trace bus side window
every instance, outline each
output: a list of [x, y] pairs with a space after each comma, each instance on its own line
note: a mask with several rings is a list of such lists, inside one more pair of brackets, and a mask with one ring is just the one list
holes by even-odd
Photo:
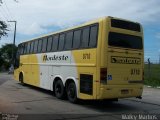
[[44, 38], [43, 38], [42, 51], [42, 52], [46, 52], [47, 44], [47, 40], [48, 42], [47, 37], [46, 37]]
[[31, 43], [31, 47], [30, 52], [32, 55], [34, 48], [34, 43], [36, 42], [32, 41]]
[[42, 49], [42, 39], [39, 39], [38, 42], [38, 53], [40, 53]]
[[18, 55], [19, 56], [21, 53], [22, 45], [20, 44], [19, 46], [18, 44], [18, 48], [16, 54], [16, 60]]
[[81, 30], [76, 30], [75, 32], [74, 30], [73, 43], [73, 49], [78, 49], [80, 46], [81, 34]]
[[34, 46], [34, 52], [32, 53], [37, 53], [37, 50], [38, 40], [36, 40]]
[[52, 45], [52, 51], [57, 51], [58, 47], [59, 39], [59, 35], [55, 35], [53, 38]]
[[53, 37], [51, 35], [49, 38], [48, 36], [47, 48], [47, 52], [50, 52], [52, 48], [52, 43]]
[[83, 27], [82, 34], [82, 39], [81, 43], [82, 41], [81, 46], [83, 48], [87, 48], [89, 44], [88, 45], [89, 41], [89, 27], [85, 27], [84, 29]]
[[90, 32], [90, 36], [89, 47], [93, 47], [92, 48], [97, 46], [97, 40], [98, 36], [97, 31], [98, 33], [98, 28], [96, 24], [95, 26], [91, 26]]
[[31, 42], [28, 42], [27, 45], [27, 54], [29, 54], [30, 50]]
[[67, 32], [66, 35], [65, 48], [67, 50], [71, 50], [72, 49], [72, 45], [73, 35], [73, 31], [69, 31], [71, 32]]
[[28, 53], [27, 52], [27, 43], [25, 43], [24, 46], [24, 54]]
[[21, 49], [20, 53], [21, 55], [24, 54], [25, 45], [23, 44], [21, 45]]
[[58, 50], [61, 51], [64, 49], [65, 38], [65, 34], [61, 34], [59, 40], [59, 45]]

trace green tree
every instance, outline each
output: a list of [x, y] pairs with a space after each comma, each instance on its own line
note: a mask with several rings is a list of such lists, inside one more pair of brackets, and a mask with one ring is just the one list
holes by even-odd
[[10, 31], [7, 29], [7, 25], [4, 21], [0, 21], [0, 40], [2, 36], [7, 36], [7, 31]]
[[[1, 20], [0, 21], [0, 41], [2, 36], [7, 36], [7, 31], [8, 31], [6, 22], [5, 22]], [[4, 3], [2, 2], [4, 1], [0, 0], [0, 6]]]
[[[12, 62], [12, 49], [14, 54], [14, 59], [16, 54], [17, 48], [18, 47], [12, 44], [4, 44], [6, 45], [2, 45], [2, 47], [0, 49], [0, 68], [2, 68], [2, 66], [5, 67], [5, 68], [7, 71], [10, 66]], [[14, 46], [14, 50], [13, 48]]]

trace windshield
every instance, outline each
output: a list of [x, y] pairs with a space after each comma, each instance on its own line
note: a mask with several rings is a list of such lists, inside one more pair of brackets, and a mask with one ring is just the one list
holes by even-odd
[[142, 37], [130, 35], [118, 33], [112, 32], [110, 32], [109, 35], [108, 42], [109, 46], [119, 47], [126, 48], [137, 49], [141, 49], [143, 48], [142, 43]]

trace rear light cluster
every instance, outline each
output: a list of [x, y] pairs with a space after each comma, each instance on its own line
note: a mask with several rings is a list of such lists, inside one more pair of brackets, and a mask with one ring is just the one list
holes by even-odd
[[101, 68], [100, 71], [100, 83], [105, 84], [107, 84], [107, 68]]

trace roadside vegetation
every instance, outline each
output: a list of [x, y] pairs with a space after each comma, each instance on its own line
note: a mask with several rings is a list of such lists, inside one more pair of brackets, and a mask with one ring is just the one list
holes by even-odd
[[14, 53], [13, 52], [14, 56], [13, 57], [15, 57], [17, 49], [18, 48], [14, 45], [13, 47], [13, 44], [4, 44], [6, 45], [2, 45], [2, 47], [0, 49], [0, 71], [8, 71], [8, 70], [11, 65], [12, 61], [12, 49]]
[[144, 69], [144, 74], [145, 76], [144, 77], [145, 81], [144, 79], [144, 84], [147, 85], [154, 87], [160, 87], [160, 64], [152, 64], [148, 65], [150, 64], [145, 64]]

